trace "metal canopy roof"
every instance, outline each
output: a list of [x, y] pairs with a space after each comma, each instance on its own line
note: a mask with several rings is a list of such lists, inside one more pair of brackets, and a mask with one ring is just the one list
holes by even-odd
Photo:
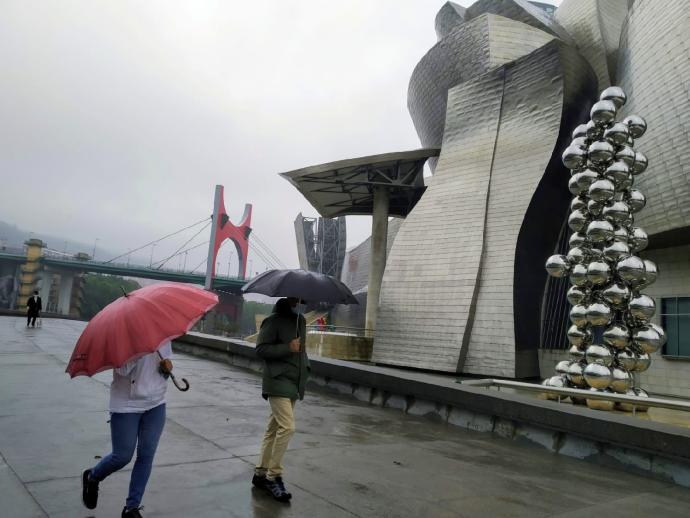
[[350, 159], [312, 166], [280, 174], [296, 187], [317, 210], [321, 216], [331, 218], [346, 215], [371, 215], [373, 210], [373, 189], [378, 186], [387, 188], [390, 196], [389, 212], [391, 216], [406, 216], [418, 201], [425, 189], [422, 171], [427, 158], [439, 156], [440, 148], [426, 148], [417, 150], [382, 154]]

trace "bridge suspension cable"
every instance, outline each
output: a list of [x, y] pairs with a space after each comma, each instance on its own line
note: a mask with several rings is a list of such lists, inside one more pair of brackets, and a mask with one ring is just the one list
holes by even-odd
[[202, 223], [209, 221], [212, 218], [209, 216], [195, 223], [172, 233], [166, 235], [158, 239], [152, 241], [146, 244], [115, 257], [109, 260], [104, 262], [104, 264], [110, 263], [118, 259], [126, 256], [134, 252], [141, 250], [161, 241], [168, 238], [178, 234], [184, 231], [192, 228]]
[[192, 241], [208, 227], [212, 223], [209, 220], [206, 225], [205, 225], [196, 233], [181, 246], [171, 255], [162, 261], [157, 261], [161, 263], [161, 264], [155, 268], [159, 269], [167, 263], [170, 259], [174, 257]]
[[[208, 240], [204, 242], [203, 242], [180, 251], [174, 255], [179, 256], [185, 253], [196, 249], [202, 246], [207, 246], [209, 242]], [[160, 260], [155, 262], [152, 264], [155, 265], [165, 260]], [[172, 258], [174, 256], [170, 256], [168, 259]]]
[[272, 266], [279, 269], [284, 269], [287, 267], [285, 265], [270, 248], [269, 246], [265, 244], [255, 232], [250, 233], [250, 242], [256, 245], [256, 249], [261, 249], [264, 255], [271, 259], [266, 265]]

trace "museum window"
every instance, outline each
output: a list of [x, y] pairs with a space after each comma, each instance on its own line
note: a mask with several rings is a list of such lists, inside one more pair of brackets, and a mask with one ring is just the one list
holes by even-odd
[[685, 357], [690, 358], [690, 297], [661, 298], [661, 325], [665, 329], [668, 338], [663, 350], [663, 356], [680, 357]]

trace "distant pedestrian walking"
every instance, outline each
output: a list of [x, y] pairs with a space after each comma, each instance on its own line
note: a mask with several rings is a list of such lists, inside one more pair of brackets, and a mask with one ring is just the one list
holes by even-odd
[[31, 326], [35, 327], [36, 323], [36, 319], [40, 317], [40, 311], [42, 311], [42, 302], [41, 298], [38, 294], [38, 291], [34, 291], [33, 295], [27, 300], [27, 327]]
[[282, 460], [295, 429], [294, 407], [297, 399], [303, 399], [306, 384], [310, 367], [305, 348], [306, 323], [298, 308], [299, 298], [282, 298], [275, 304], [272, 314], [262, 322], [257, 341], [256, 354], [265, 361], [261, 394], [269, 403], [271, 412], [262, 443], [260, 460], [255, 470], [252, 482], [255, 486], [267, 489], [277, 501], [288, 502], [292, 496], [285, 487], [282, 476], [283, 472]]
[[105, 457], [94, 467], [83, 472], [82, 479], [82, 500], [87, 509], [95, 509], [97, 504], [99, 483], [114, 472], [120, 470], [130, 462], [136, 449], [136, 460], [131, 474], [128, 497], [121, 515], [122, 518], [141, 518], [141, 503], [152, 468], [154, 456], [164, 427], [166, 416], [165, 396], [167, 389], [167, 378], [173, 367], [170, 359], [172, 355], [171, 344], [167, 343], [156, 352], [148, 354], [113, 371], [113, 380], [110, 390], [110, 420], [112, 452]]

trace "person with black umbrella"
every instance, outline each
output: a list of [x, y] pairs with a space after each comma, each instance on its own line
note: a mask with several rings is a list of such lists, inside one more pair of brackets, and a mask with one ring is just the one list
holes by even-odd
[[262, 386], [262, 396], [269, 401], [271, 412], [262, 444], [260, 459], [255, 469], [252, 482], [256, 486], [268, 490], [277, 501], [288, 502], [293, 495], [284, 486], [282, 461], [290, 440], [295, 432], [294, 406], [297, 400], [302, 400], [310, 368], [305, 348], [306, 324], [299, 298], [280, 298], [275, 305], [272, 314], [262, 322], [257, 340], [256, 353], [264, 362]]
[[262, 444], [261, 456], [252, 480], [254, 485], [268, 490], [276, 500], [288, 502], [292, 495], [286, 490], [282, 476], [282, 460], [290, 440], [295, 431], [294, 407], [297, 399], [303, 399], [310, 367], [305, 348], [306, 336], [306, 322], [304, 316], [304, 300], [334, 304], [359, 304], [347, 286], [337, 279], [320, 273], [294, 269], [290, 270], [270, 270], [256, 277], [242, 288], [243, 293], [257, 293], [272, 297], [287, 297], [278, 300], [271, 315], [263, 321], [257, 340], [256, 352], [265, 362], [262, 386], [262, 395], [271, 405], [271, 413]]

